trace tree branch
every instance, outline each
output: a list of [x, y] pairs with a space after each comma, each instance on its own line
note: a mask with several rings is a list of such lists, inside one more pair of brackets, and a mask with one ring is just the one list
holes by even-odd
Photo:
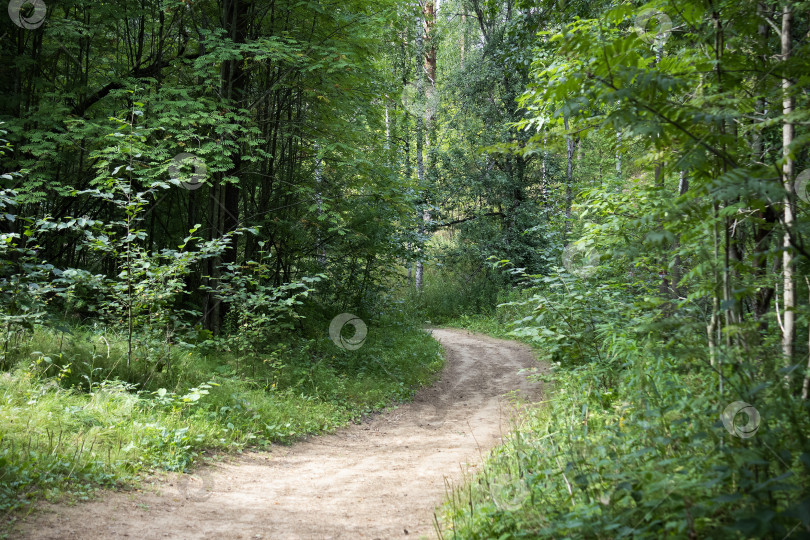
[[481, 214], [460, 219], [448, 222], [439, 223], [434, 225], [435, 228], [447, 227], [455, 225], [477, 219], [480, 217], [497, 217], [504, 218], [507, 216], [502, 212], [489, 212], [487, 213]]
[[117, 81], [110, 82], [74, 106], [70, 114], [82, 117], [90, 107], [101, 100], [114, 90], [123, 88], [122, 80], [128, 78], [133, 78], [150, 77], [159, 73], [163, 69], [171, 65], [173, 61], [178, 59], [191, 60], [198, 58], [200, 55], [197, 53], [185, 56], [179, 56], [171, 60], [159, 60], [146, 67], [135, 67], [129, 74], [122, 77]]

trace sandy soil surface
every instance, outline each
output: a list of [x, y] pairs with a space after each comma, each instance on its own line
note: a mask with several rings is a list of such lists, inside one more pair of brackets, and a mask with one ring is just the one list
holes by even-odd
[[447, 484], [457, 482], [480, 466], [481, 460], [508, 430], [514, 407], [508, 394], [515, 390], [524, 401], [539, 401], [542, 385], [528, 382], [520, 370], [538, 366], [530, 349], [521, 345], [456, 330], [440, 329], [432, 332], [445, 348], [448, 362], [439, 384], [420, 392], [412, 402], [331, 435], [314, 437], [288, 447], [276, 446], [265, 452], [255, 452], [221, 463], [202, 467], [192, 474], [170, 476], [138, 492], [106, 492], [97, 500], [72, 506], [45, 504], [17, 528], [12, 537], [40, 539], [176, 538], [189, 539], [373, 539], [434, 537], [433, 508], [443, 500]]

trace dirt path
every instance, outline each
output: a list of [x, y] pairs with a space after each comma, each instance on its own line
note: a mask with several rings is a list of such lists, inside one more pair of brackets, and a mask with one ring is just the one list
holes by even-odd
[[192, 476], [183, 474], [149, 492], [105, 494], [100, 500], [71, 507], [47, 505], [20, 527], [21, 537], [38, 539], [111, 538], [156, 539], [170, 538], [241, 539], [334, 538], [361, 539], [435, 536], [432, 525], [434, 506], [440, 503], [445, 493], [445, 481], [460, 481], [463, 471], [474, 470], [485, 453], [499, 442], [507, 427], [511, 406], [504, 394], [517, 389], [525, 401], [537, 401], [542, 390], [539, 384], [530, 383], [517, 371], [537, 365], [530, 350], [522, 345], [444, 328], [432, 332], [445, 348], [448, 362], [440, 383], [419, 393], [414, 402], [328, 436], [315, 437], [288, 447], [273, 447], [271, 451], [251, 453], [230, 462], [205, 467]]

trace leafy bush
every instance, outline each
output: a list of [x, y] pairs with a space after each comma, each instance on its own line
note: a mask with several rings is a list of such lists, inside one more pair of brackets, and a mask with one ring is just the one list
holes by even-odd
[[497, 270], [493, 269], [492, 264], [482, 260], [479, 266], [473, 267], [465, 265], [458, 266], [454, 264], [446, 265], [442, 263], [426, 267], [424, 285], [422, 291], [408, 290], [409, 300], [427, 321], [436, 324], [443, 324], [455, 318], [465, 315], [488, 314], [493, 312], [498, 302], [498, 296], [503, 287], [504, 279]]
[[[128, 356], [126, 333], [116, 335], [103, 328], [91, 329], [73, 328], [61, 333], [36, 327], [15, 358], [16, 368], [0, 375], [0, 511], [26, 508], [38, 498], [57, 498], [65, 493], [80, 499], [88, 497], [100, 486], [124, 486], [136, 484], [141, 473], [164, 470], [182, 471], [198, 460], [205, 450], [230, 451], [292, 441], [307, 434], [326, 432], [412, 396], [416, 389], [430, 381], [443, 364], [438, 344], [413, 324], [373, 325], [366, 344], [358, 351], [345, 351], [335, 346], [323, 332], [320, 340], [288, 339], [273, 352], [263, 354], [250, 370], [234, 355], [213, 348], [210, 355], [202, 352], [214, 345], [185, 348], [176, 347], [172, 370], [155, 371], [137, 385], [114, 378]], [[135, 358], [142, 352], [136, 347]]]
[[[538, 278], [525, 300], [504, 304], [501, 309], [526, 311], [513, 325], [513, 334], [536, 344], [539, 355], [553, 361], [553, 373], [545, 378], [553, 389], [548, 404], [536, 408], [489, 461], [484, 472], [456, 492], [445, 508], [445, 523], [460, 538], [592, 537], [604, 538], [717, 537], [739, 538], [766, 537], [783, 538], [810, 525], [810, 444], [804, 435], [810, 427], [810, 406], [773, 375], [784, 372], [766, 342], [745, 354], [733, 348], [721, 350], [722, 365], [712, 365], [703, 346], [701, 312], [683, 308], [675, 324], [665, 324], [662, 311], [651, 310], [642, 293], [631, 294], [603, 283], [586, 282], [565, 274]], [[723, 410], [735, 400], [753, 404], [762, 420], [751, 439], [732, 436], [723, 423]]]

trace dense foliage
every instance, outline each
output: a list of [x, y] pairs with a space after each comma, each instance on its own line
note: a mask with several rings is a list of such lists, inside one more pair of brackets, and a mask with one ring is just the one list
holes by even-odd
[[519, 290], [501, 294], [498, 310], [486, 318], [464, 316], [456, 323], [515, 336], [536, 345], [541, 358], [551, 363], [552, 398], [547, 406], [532, 411], [480, 477], [456, 492], [447, 506], [445, 526], [458, 536], [476, 538], [551, 537], [669, 537], [800, 538], [810, 533], [810, 462], [808, 388], [808, 252], [807, 143], [808, 3], [702, 2], [658, 2], [647, 6], [568, 4], [562, 14], [549, 2], [469, 3], [489, 6], [508, 22], [510, 8], [541, 21], [534, 43], [530, 79], [519, 100], [525, 111], [514, 136], [500, 147], [524, 156], [556, 154], [567, 170], [549, 169], [558, 186], [557, 196], [537, 201], [552, 217], [546, 226], [565, 240], [546, 253], [557, 257], [557, 264], [539, 273], [505, 257], [495, 263], [520, 281]]
[[[184, 470], [207, 450], [230, 450], [292, 440], [304, 434], [326, 431], [409, 397], [441, 367], [438, 345], [421, 331], [413, 311], [389, 293], [398, 286], [395, 267], [411, 259], [422, 241], [415, 231], [416, 177], [410, 178], [385, 133], [394, 121], [409, 122], [403, 108], [393, 111], [401, 79], [389, 68], [402, 62], [399, 46], [388, 35], [413, 32], [418, 11], [392, 2], [211, 1], [159, 0], [98, 3], [81, 1], [12, 3], [0, 19], [0, 182], [0, 509], [26, 508], [38, 497], [85, 493], [100, 484], [126, 484], [155, 469]], [[343, 346], [345, 336], [329, 335], [330, 321], [348, 311], [360, 318], [369, 332], [359, 351]]]
[[[201, 451], [289, 440], [301, 433], [323, 431], [409, 395], [438, 368], [437, 346], [418, 330], [419, 323], [453, 323], [530, 341], [551, 366], [549, 403], [533, 409], [482, 474], [454, 493], [441, 517], [445, 537], [797, 537], [810, 534], [809, 359], [810, 294], [808, 113], [810, 4], [804, 1], [558, 2], [543, 0], [348, 0], [145, 0], [108, 3], [74, 0], [25, 4], [0, 25], [0, 330], [0, 426], [0, 508], [16, 508], [43, 494], [123, 481], [145, 468], [185, 469]], [[350, 336], [327, 336], [331, 320], [350, 311], [369, 325], [368, 341], [352, 351]]]

